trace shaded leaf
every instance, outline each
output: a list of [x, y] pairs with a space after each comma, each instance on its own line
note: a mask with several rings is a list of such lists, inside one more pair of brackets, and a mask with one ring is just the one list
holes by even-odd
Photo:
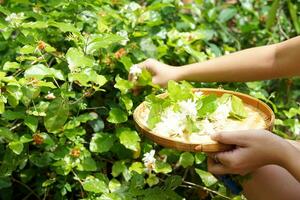
[[46, 114], [46, 116], [44, 119], [44, 124], [48, 132], [54, 132], [58, 131], [62, 128], [68, 117], [69, 111], [69, 105], [67, 100], [60, 98], [58, 98], [53, 101], [52, 101], [48, 107]]
[[107, 119], [110, 123], [122, 123], [127, 121], [128, 117], [127, 118], [127, 113], [122, 110], [119, 108], [112, 108], [109, 113], [109, 115]]
[[91, 152], [95, 152], [100, 153], [106, 152], [110, 150], [114, 143], [115, 139], [112, 134], [104, 133], [95, 133], [92, 138], [89, 147]]
[[195, 169], [197, 174], [198, 174], [205, 185], [205, 186], [209, 187], [216, 183], [218, 180], [210, 173], [206, 171], [204, 171], [200, 169]]
[[90, 176], [88, 176], [83, 182], [83, 189], [86, 191], [97, 193], [107, 193], [109, 192], [108, 187], [105, 182], [94, 177]]

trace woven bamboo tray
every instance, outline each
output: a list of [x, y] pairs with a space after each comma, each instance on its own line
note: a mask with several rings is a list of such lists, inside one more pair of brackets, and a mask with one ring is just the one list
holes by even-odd
[[[158, 144], [169, 148], [173, 148], [178, 150], [195, 152], [199, 151], [206, 152], [217, 152], [229, 150], [233, 148], [233, 146], [219, 143], [212, 140], [208, 143], [203, 144], [199, 143], [200, 144], [194, 144], [172, 140], [171, 138], [161, 136], [154, 132], [143, 124], [141, 118], [142, 114], [146, 108], [146, 102], [142, 102], [134, 111], [133, 116], [136, 126], [139, 132], [143, 134], [150, 139]], [[275, 116], [273, 112], [269, 106], [261, 101], [248, 95], [241, 93], [227, 90], [206, 88], [202, 88], [200, 89], [194, 89], [193, 92], [201, 91], [204, 95], [213, 94], [218, 95], [216, 96], [221, 96], [226, 93], [228, 94], [232, 94], [240, 98], [244, 102], [242, 103], [250, 105], [261, 111], [266, 117], [265, 119], [266, 123], [266, 130], [272, 130], [274, 124]], [[162, 94], [158, 96], [162, 98], [166, 97], [166, 94]]]

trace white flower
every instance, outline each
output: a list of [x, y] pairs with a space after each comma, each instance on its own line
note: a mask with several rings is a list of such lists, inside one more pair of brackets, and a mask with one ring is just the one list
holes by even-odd
[[215, 112], [213, 113], [212, 118], [216, 120], [217, 121], [223, 121], [228, 118], [229, 114], [231, 111], [231, 101], [228, 102], [224, 104], [219, 105]]
[[199, 91], [198, 91], [194, 93], [196, 97], [196, 98], [200, 98], [203, 94], [203, 92]]
[[196, 106], [197, 106], [195, 101], [193, 101], [190, 99], [186, 100], [188, 101], [183, 101], [179, 102], [180, 109], [182, 113], [183, 114], [187, 116], [189, 116], [193, 119], [195, 119], [197, 116], [197, 110]]
[[120, 30], [122, 31], [118, 31], [116, 34], [124, 38], [125, 39], [121, 41], [120, 44], [125, 46], [130, 40], [129, 40], [128, 36], [128, 32], [124, 30]]
[[202, 123], [203, 128], [202, 131], [204, 134], [208, 134], [210, 135], [216, 132], [215, 131], [213, 124], [212, 124], [207, 118], [203, 120]]
[[142, 159], [142, 160], [144, 163], [144, 164], [148, 171], [152, 171], [155, 167], [155, 165], [156, 159], [154, 158], [155, 152], [155, 150], [151, 150], [150, 152], [145, 153]]
[[129, 74], [133, 76], [133, 80], [136, 81], [141, 73], [142, 73], [142, 69], [137, 65], [133, 65], [130, 69], [130, 70]]
[[52, 100], [56, 98], [56, 97], [51, 91], [51, 94], [48, 90], [48, 94], [44, 97], [48, 100]]
[[18, 13], [13, 13], [9, 15], [5, 18], [5, 21], [12, 23], [14, 25], [20, 25], [20, 24], [24, 18], [24, 13], [22, 12]]
[[166, 109], [166, 110], [162, 115], [161, 122], [157, 123], [155, 129], [154, 127], [154, 131], [159, 133], [163, 135], [167, 135], [172, 136], [182, 134], [185, 128], [186, 116], [181, 113], [176, 112], [172, 111], [174, 110], [170, 107]]

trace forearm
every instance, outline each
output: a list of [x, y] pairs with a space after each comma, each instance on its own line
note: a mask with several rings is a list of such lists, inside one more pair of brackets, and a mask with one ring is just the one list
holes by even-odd
[[300, 141], [296, 140], [298, 141], [294, 140], [291, 140], [287, 139], [285, 140], [287, 141], [300, 151]]
[[178, 80], [184, 80], [208, 82], [221, 81], [229, 82], [263, 80], [279, 78], [300, 75], [300, 67], [297, 61], [300, 56], [300, 36], [295, 38], [278, 44], [248, 49], [227, 55], [204, 62], [188, 65], [178, 68]]
[[[289, 145], [289, 147], [284, 151], [282, 153], [285, 158], [283, 163], [282, 166], [283, 167], [286, 169], [300, 182], [300, 154], [299, 145], [293, 146], [296, 144], [291, 144], [293, 145]], [[298, 146], [298, 149], [297, 147]]]

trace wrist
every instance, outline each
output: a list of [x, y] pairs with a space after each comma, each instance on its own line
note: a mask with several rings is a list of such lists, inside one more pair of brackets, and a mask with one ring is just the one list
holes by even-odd
[[189, 71], [188, 66], [184, 65], [184, 66], [177, 67], [173, 67], [176, 69], [174, 70], [175, 72], [176, 81], [188, 80], [189, 82]]
[[285, 145], [283, 147], [281, 153], [280, 151], [281, 159], [279, 161], [278, 165], [279, 165], [284, 168], [290, 171], [290, 169], [292, 169], [295, 162], [295, 160], [299, 160], [297, 158], [299, 157], [300, 151], [294, 146], [290, 143], [286, 141], [285, 140]]

